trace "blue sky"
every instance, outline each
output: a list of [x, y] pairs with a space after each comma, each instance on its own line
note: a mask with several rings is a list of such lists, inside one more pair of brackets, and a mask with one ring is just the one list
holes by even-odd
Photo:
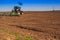
[[23, 8], [20, 10], [27, 11], [47, 11], [55, 9], [56, 10], [60, 10], [60, 0], [0, 0], [0, 11], [11, 11], [12, 10], [14, 6], [21, 6], [17, 4], [19, 3], [17, 2], [22, 2], [23, 4], [21, 7]]

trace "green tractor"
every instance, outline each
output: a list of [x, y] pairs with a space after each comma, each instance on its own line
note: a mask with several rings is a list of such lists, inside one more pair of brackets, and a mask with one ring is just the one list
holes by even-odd
[[[21, 7], [17, 6], [14, 6], [14, 7], [10, 15], [13, 16], [18, 16], [23, 14], [23, 11], [21, 11]], [[19, 5], [21, 5], [23, 4], [19, 2]]]
[[14, 5], [14, 9], [12, 11], [10, 15], [13, 16], [17, 16], [22, 15], [23, 11], [21, 11], [21, 7], [15, 6]]

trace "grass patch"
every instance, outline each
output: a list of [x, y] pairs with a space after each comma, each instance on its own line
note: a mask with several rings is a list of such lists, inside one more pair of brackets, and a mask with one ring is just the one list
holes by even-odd
[[32, 38], [28, 36], [26, 36], [25, 40], [32, 40]]
[[20, 40], [20, 37], [18, 36], [16, 36], [15, 40]]
[[[1, 28], [0, 27], [0, 32], [5, 32], [11, 35], [15, 35], [15, 40], [19, 40], [23, 38], [23, 39], [27, 40], [31, 40], [33, 39], [29, 36], [24, 35], [21, 33], [17, 33], [7, 29]], [[4, 40], [6, 40], [5, 38]]]
[[7, 29], [0, 28], [0, 32], [1, 31], [8, 33], [12, 35], [16, 35], [17, 33], [9, 30]]

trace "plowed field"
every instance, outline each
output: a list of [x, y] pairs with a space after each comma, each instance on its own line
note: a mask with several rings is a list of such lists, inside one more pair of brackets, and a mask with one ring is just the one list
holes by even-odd
[[20, 16], [0, 16], [0, 40], [60, 40], [60, 12], [59, 11], [53, 12], [55, 11], [51, 12], [24, 12], [24, 14]]

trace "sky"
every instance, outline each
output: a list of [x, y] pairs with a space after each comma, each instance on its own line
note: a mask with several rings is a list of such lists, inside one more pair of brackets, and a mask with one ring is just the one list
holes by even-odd
[[19, 2], [23, 3], [23, 5], [21, 5], [21, 10], [26, 11], [50, 11], [54, 9], [55, 10], [60, 10], [60, 0], [0, 0], [0, 11], [11, 11], [12, 10], [14, 6], [20, 6], [18, 3]]

